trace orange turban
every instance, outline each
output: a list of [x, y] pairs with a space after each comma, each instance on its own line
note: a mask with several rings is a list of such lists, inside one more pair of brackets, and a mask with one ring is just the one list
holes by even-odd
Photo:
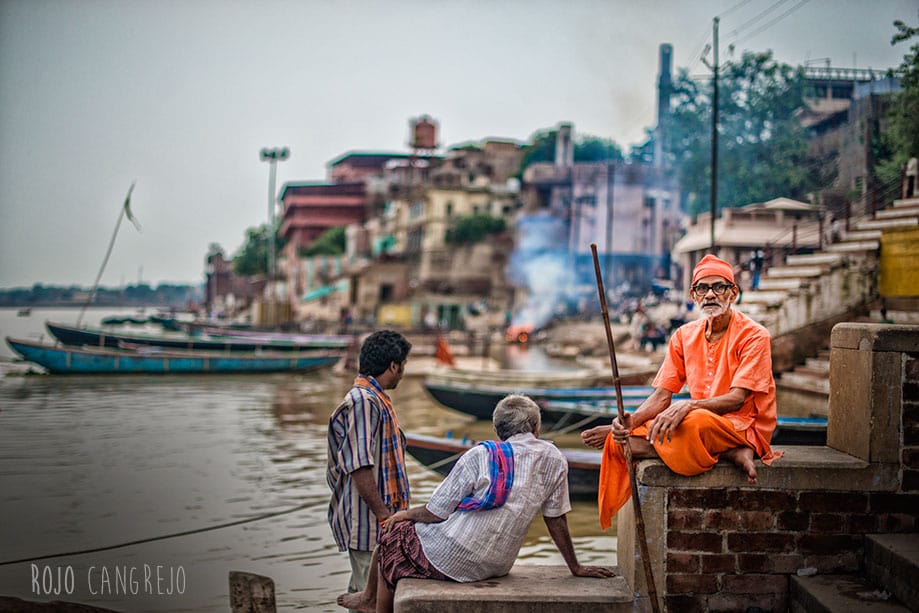
[[698, 263], [693, 272], [692, 285], [695, 285], [699, 279], [711, 276], [719, 276], [727, 279], [730, 283], [734, 283], [733, 267], [727, 262], [710, 254], [708, 254]]

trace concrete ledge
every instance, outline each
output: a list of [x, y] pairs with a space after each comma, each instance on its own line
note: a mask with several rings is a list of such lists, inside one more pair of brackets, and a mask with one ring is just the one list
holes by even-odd
[[711, 470], [695, 477], [687, 477], [676, 474], [659, 460], [644, 460], [639, 462], [636, 473], [639, 482], [642, 486], [663, 487], [692, 487], [709, 488], [732, 487], [802, 490], [875, 491], [897, 491], [899, 466], [895, 464], [873, 464], [825, 446], [774, 446], [774, 450], [784, 451], [784, 456], [768, 467], [757, 460], [758, 485], [750, 486], [738, 468], [727, 461], [721, 461]]
[[472, 611], [479, 613], [495, 612], [510, 613], [586, 613], [600, 610], [629, 612], [642, 610], [641, 604], [636, 600], [625, 579], [618, 572], [618, 568], [611, 568], [618, 573], [612, 578], [602, 579], [573, 577], [566, 566], [526, 565], [517, 564], [507, 576], [472, 583], [411, 579], [403, 579], [398, 584], [394, 602], [394, 613], [468, 613]]
[[911, 325], [903, 325], [856, 323], [840, 323], [834, 327], [831, 336], [831, 347], [864, 351], [887, 352], [917, 352], [916, 339], [919, 326]]

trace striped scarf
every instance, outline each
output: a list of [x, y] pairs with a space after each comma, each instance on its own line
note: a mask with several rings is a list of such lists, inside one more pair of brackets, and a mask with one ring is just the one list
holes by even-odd
[[512, 446], [509, 442], [484, 441], [480, 444], [486, 447], [489, 457], [489, 469], [490, 483], [482, 499], [477, 499], [472, 496], [466, 496], [456, 509], [460, 511], [481, 510], [488, 510], [500, 507], [505, 504], [514, 480], [514, 458]]
[[381, 407], [380, 416], [380, 448], [379, 485], [383, 502], [392, 511], [407, 509], [409, 505], [410, 489], [405, 467], [404, 449], [401, 434], [391, 400], [374, 377], [358, 375], [353, 383], [355, 387], [365, 390], [372, 397], [376, 399]]

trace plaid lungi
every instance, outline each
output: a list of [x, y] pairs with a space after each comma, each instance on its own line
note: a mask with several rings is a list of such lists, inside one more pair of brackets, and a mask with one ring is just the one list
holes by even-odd
[[412, 521], [404, 521], [396, 524], [385, 534], [380, 537], [378, 548], [379, 566], [381, 575], [387, 585], [391, 590], [395, 590], [396, 583], [402, 578], [419, 578], [423, 579], [452, 580], [436, 569], [425, 556]]

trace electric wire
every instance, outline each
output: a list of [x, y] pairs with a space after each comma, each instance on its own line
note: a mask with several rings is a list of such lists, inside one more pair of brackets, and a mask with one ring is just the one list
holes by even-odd
[[748, 40], [782, 20], [806, 4], [810, 0], [801, 0], [801, 1], [771, 21], [765, 24], [759, 28], [748, 34], [743, 38], [733, 42], [738, 43]]

